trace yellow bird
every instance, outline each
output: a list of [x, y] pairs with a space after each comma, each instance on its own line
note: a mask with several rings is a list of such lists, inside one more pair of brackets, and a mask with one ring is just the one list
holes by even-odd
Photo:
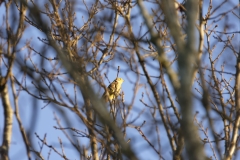
[[114, 98], [115, 100], [120, 93], [121, 91], [121, 86], [124, 81], [122, 78], [116, 78], [107, 88], [107, 90], [103, 93], [102, 98], [106, 103], [109, 99], [111, 102]]

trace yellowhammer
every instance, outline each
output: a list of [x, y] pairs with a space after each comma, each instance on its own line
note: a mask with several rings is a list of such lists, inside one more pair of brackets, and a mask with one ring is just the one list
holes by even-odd
[[107, 88], [107, 90], [103, 93], [102, 98], [106, 103], [109, 99], [111, 101], [116, 98], [118, 98], [116, 97], [120, 94], [121, 88], [121, 86], [124, 81], [122, 78], [116, 78]]

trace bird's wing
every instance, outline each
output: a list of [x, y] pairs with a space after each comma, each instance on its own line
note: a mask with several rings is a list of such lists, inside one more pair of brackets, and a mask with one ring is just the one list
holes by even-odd
[[115, 93], [117, 88], [117, 83], [119, 82], [115, 81], [113, 82], [108, 86], [108, 90], [109, 94], [114, 94]]

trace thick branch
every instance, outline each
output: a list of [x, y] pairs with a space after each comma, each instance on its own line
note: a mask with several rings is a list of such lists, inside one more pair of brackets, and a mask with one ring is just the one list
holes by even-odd
[[4, 123], [3, 138], [3, 142], [1, 147], [0, 148], [0, 155], [3, 157], [0, 157], [0, 159], [4, 160], [8, 160], [8, 154], [11, 141], [12, 129], [13, 117], [13, 113], [9, 98], [7, 85], [4, 87], [1, 94], [3, 107], [4, 113]]

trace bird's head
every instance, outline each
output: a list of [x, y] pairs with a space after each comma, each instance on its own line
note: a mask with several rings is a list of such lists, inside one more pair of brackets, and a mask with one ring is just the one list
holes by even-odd
[[125, 81], [121, 78], [117, 78], [114, 80], [121, 84]]

